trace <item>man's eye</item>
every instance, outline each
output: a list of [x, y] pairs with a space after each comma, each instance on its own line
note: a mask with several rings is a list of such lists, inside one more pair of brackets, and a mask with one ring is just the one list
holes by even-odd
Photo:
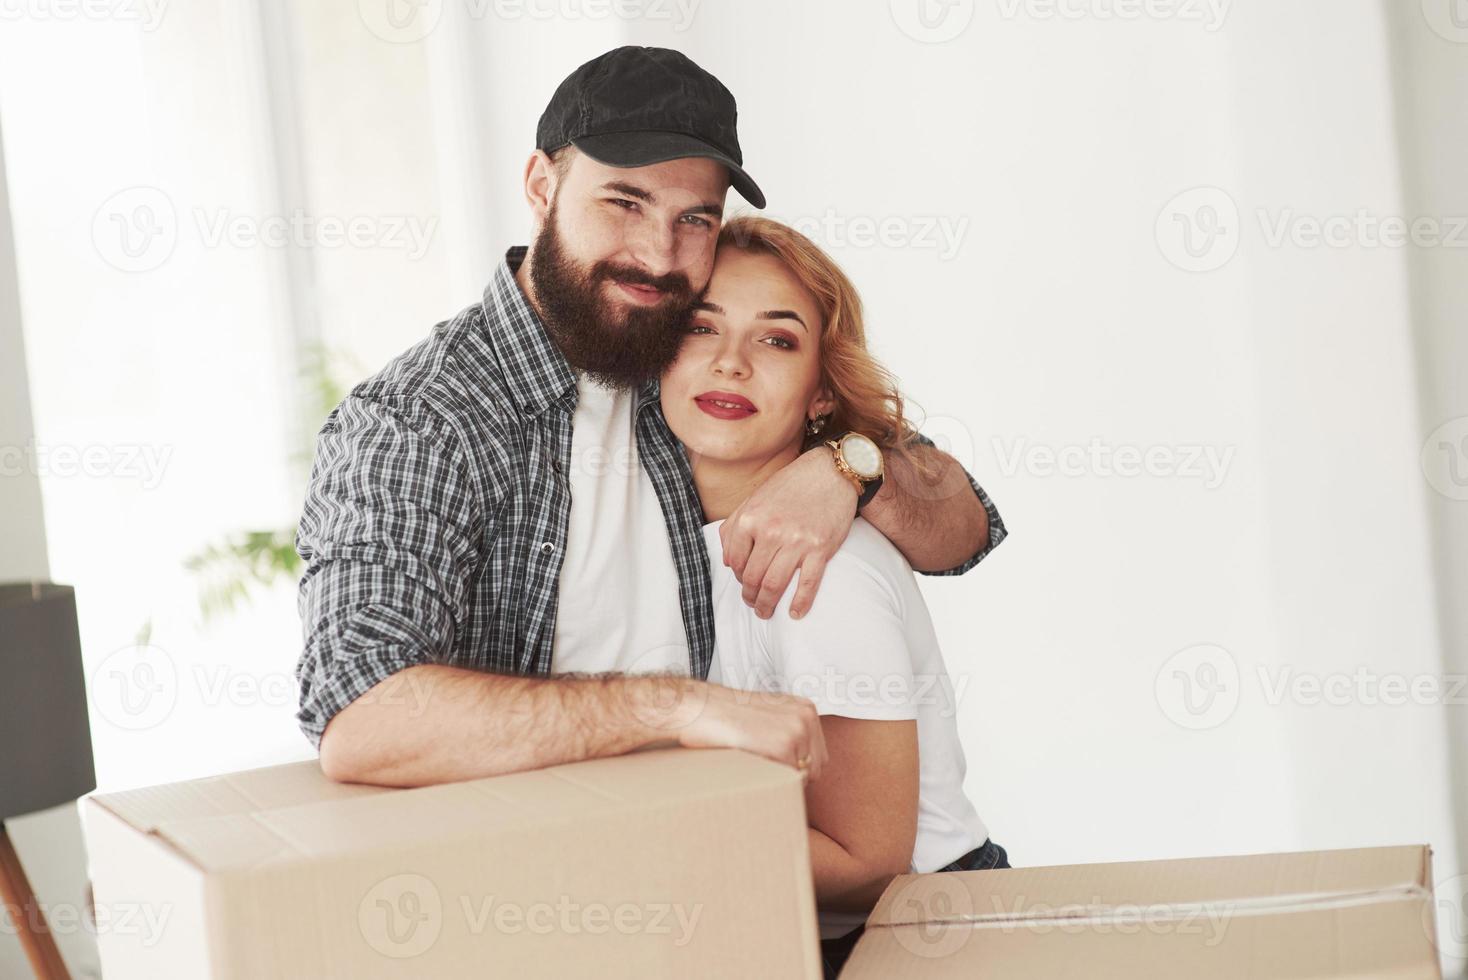
[[636, 202], [625, 199], [609, 199], [611, 203], [621, 208], [629, 210], [634, 210], [637, 206]]
[[712, 227], [712, 223], [707, 219], [698, 215], [683, 215], [684, 221], [696, 227], [703, 229], [707, 229]]

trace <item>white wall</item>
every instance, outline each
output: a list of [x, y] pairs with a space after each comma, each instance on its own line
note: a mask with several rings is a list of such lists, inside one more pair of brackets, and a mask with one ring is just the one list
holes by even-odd
[[[1423, 249], [1412, 256], [1412, 308], [1418, 344], [1416, 362], [1419, 384], [1419, 433], [1423, 443], [1423, 472], [1435, 491], [1427, 496], [1434, 549], [1437, 607], [1447, 673], [1468, 677], [1468, 607], [1458, 599], [1468, 590], [1468, 405], [1468, 331], [1464, 331], [1464, 311], [1468, 309], [1468, 252], [1462, 249]], [[1455, 216], [1468, 222], [1468, 131], [1462, 124], [1468, 93], [1468, 24], [1448, 20], [1441, 6], [1434, 21], [1419, 18], [1410, 6], [1388, 5], [1394, 43], [1399, 130], [1408, 211], [1414, 214]], [[1468, 711], [1460, 705], [1448, 716], [1448, 741], [1456, 809], [1458, 854], [1468, 853]], [[1439, 876], [1439, 900], [1455, 903], [1460, 912], [1468, 909], [1468, 876], [1448, 880]], [[1452, 944], [1460, 965], [1468, 959], [1468, 918], [1460, 914]]]
[[[940, 431], [966, 451], [1012, 527], [1012, 539], [965, 580], [925, 581], [952, 671], [970, 683], [961, 716], [971, 767], [968, 786], [995, 834], [1023, 864], [1431, 841], [1440, 880], [1462, 872], [1449, 771], [1447, 724], [1463, 705], [1380, 703], [1381, 683], [1451, 684], [1463, 663], [1447, 660], [1438, 628], [1428, 487], [1417, 464], [1422, 441], [1409, 257], [1404, 249], [1270, 244], [1280, 216], [1413, 215], [1400, 174], [1389, 35], [1380, 3], [1228, 4], [1221, 27], [1190, 20], [1104, 18], [1116, 4], [1067, 4], [1087, 16], [1043, 18], [1044, 4], [974, 4], [967, 29], [947, 43], [923, 43], [900, 30], [889, 8], [767, 2], [701, 5], [692, 29], [681, 35], [648, 20], [628, 25], [636, 42], [679, 45], [721, 77], [739, 97], [746, 159], [779, 215], [813, 221], [864, 291], [874, 342]], [[1088, 447], [1095, 438], [1104, 448], [1159, 447], [1180, 464], [1195, 446], [1230, 460], [1219, 486], [1186, 476], [1061, 475], [1012, 463], [1016, 447]], [[1173, 214], [1205, 222], [1207, 204], [1233, 207], [1210, 271], [1188, 271]], [[1459, 135], [1465, 91], [1458, 74], [1423, 127]], [[854, 241], [857, 219], [894, 219], [911, 246], [890, 248]], [[954, 256], [919, 244], [932, 218], [967, 229]], [[1224, 685], [1210, 712], [1189, 711], [1181, 672], [1198, 696], [1213, 668]], [[1464, 49], [1449, 50], [1416, 19], [1414, 37], [1461, 73]], [[1461, 287], [1464, 253], [1438, 249], [1425, 258]], [[1461, 397], [1461, 330], [1442, 387]], [[1444, 325], [1464, 309], [1461, 290], [1433, 299]], [[1461, 194], [1461, 156], [1433, 172]], [[1172, 205], [1174, 195], [1199, 186], [1218, 189]], [[1308, 685], [1319, 680], [1339, 703], [1322, 702]]]

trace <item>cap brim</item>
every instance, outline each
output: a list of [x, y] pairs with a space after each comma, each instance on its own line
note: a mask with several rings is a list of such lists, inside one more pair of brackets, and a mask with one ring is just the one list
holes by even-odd
[[729, 170], [732, 186], [755, 208], [763, 209], [766, 205], [764, 194], [738, 163], [708, 143], [686, 134], [658, 131], [641, 131], [591, 135], [572, 140], [572, 144], [598, 162], [615, 167], [640, 167], [685, 157], [704, 157], [721, 163]]

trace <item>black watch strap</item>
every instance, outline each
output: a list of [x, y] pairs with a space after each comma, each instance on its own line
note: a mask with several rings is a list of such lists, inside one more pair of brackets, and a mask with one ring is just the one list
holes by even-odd
[[875, 497], [883, 482], [883, 475], [879, 474], [876, 478], [866, 482], [856, 504], [856, 513], [859, 514], [862, 508]]

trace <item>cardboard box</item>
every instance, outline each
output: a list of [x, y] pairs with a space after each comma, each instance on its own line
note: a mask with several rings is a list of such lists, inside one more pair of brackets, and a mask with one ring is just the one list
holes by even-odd
[[1102, 980], [1284, 978], [1440, 978], [1428, 846], [1398, 847], [899, 876], [883, 894], [841, 975], [842, 980], [889, 978], [1025, 978]]
[[98, 916], [99, 949], [106, 980], [307, 978], [606, 977], [821, 977], [802, 783], [796, 770], [735, 750], [658, 749], [537, 771], [424, 788], [396, 789], [334, 783], [312, 761], [85, 798], [82, 807]]

